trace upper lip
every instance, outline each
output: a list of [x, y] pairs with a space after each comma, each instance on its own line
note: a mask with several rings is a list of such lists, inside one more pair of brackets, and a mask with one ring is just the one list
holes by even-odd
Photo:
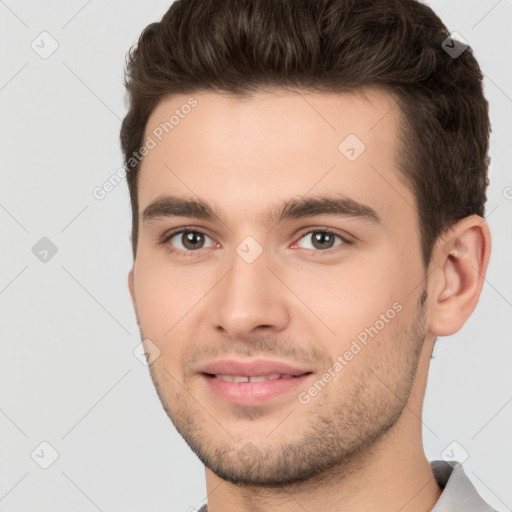
[[287, 363], [274, 360], [262, 359], [243, 360], [227, 359], [222, 359], [207, 363], [199, 368], [199, 372], [214, 375], [223, 375], [246, 376], [251, 377], [256, 376], [275, 375], [275, 374], [296, 376], [311, 372], [310, 370], [291, 365]]

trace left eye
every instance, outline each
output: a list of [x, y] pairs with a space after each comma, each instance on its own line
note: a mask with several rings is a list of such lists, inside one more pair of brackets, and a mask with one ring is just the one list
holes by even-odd
[[308, 237], [312, 240], [312, 249], [325, 250], [332, 249], [335, 237], [341, 239], [341, 243], [336, 245], [341, 245], [349, 242], [338, 234], [332, 231], [327, 230], [316, 230], [310, 231], [304, 234], [301, 239]]

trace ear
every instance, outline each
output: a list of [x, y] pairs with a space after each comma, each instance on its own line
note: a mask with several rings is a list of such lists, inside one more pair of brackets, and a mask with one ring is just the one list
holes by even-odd
[[430, 309], [429, 324], [430, 331], [437, 336], [445, 336], [453, 334], [460, 330], [475, 308], [482, 290], [490, 256], [491, 246], [491, 239], [489, 226], [485, 219], [476, 215], [472, 215], [463, 219], [454, 225], [436, 244], [434, 252], [432, 278], [429, 284]]
[[134, 267], [132, 267], [128, 274], [128, 286], [130, 293], [134, 309], [136, 309], [135, 295], [134, 290]]

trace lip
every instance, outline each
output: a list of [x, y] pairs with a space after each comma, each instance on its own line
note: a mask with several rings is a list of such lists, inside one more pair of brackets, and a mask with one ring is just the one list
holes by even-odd
[[[224, 401], [232, 404], [249, 406], [261, 404], [273, 398], [290, 392], [314, 374], [311, 370], [275, 360], [255, 359], [249, 361], [230, 359], [224, 359], [211, 362], [203, 366], [198, 370], [204, 383], [209, 391]], [[287, 377], [272, 380], [253, 382], [233, 382], [220, 379], [215, 375], [248, 376], [246, 377], [273, 376], [278, 375]]]
[[275, 360], [261, 359], [244, 360], [228, 359], [223, 359], [211, 362], [199, 368], [199, 373], [214, 375], [240, 375], [252, 377], [253, 376], [263, 376], [276, 374], [298, 376], [302, 375], [311, 371], [311, 370]]

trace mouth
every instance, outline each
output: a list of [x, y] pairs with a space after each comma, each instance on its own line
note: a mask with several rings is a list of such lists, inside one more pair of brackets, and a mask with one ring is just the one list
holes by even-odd
[[231, 360], [213, 361], [201, 368], [200, 375], [207, 388], [207, 392], [224, 401], [232, 404], [250, 406], [258, 405], [278, 397], [295, 396], [290, 392], [311, 377], [314, 373], [306, 368], [297, 367], [283, 362], [268, 360]]
[[287, 379], [296, 378], [296, 375], [284, 374], [283, 375], [277, 374], [273, 374], [271, 375], [250, 376], [234, 375], [209, 375], [212, 377], [220, 379], [229, 382], [234, 382], [238, 383], [245, 382], [262, 382], [271, 381], [279, 379]]

